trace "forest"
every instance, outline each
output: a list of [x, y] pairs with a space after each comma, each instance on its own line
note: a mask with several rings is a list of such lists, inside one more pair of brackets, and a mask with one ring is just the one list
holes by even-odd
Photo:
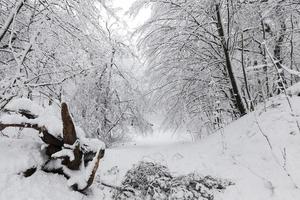
[[0, 164], [5, 163], [0, 169], [0, 199], [173, 199], [231, 199], [279, 199], [300, 199], [300, 163], [298, 158], [300, 151], [300, 22], [300, 0], [83, 0], [0, 0], [0, 150]]

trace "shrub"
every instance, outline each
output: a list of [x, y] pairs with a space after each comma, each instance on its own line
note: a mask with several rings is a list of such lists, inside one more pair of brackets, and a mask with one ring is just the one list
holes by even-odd
[[177, 177], [173, 177], [169, 171], [167, 167], [160, 164], [149, 162], [144, 162], [140, 162], [126, 173], [125, 178], [122, 183], [121, 190], [117, 191], [114, 195], [114, 199], [120, 200], [129, 199], [133, 199], [137, 200], [148, 199], [163, 200], [167, 199], [174, 200], [183, 200], [194, 199], [213, 200], [214, 198], [214, 193], [219, 192], [226, 189], [226, 187], [232, 185], [233, 183], [227, 180], [211, 177], [213, 176], [202, 176], [196, 173], [192, 173], [187, 175]]

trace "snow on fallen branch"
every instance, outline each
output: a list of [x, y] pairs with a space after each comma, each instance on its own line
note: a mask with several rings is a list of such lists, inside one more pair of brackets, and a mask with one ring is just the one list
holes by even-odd
[[[6, 105], [0, 117], [0, 131], [1, 131], [7, 128], [28, 128], [36, 130], [39, 136], [46, 145], [43, 152], [49, 157], [45, 164], [41, 167], [44, 171], [62, 174], [68, 179], [68, 185], [76, 191], [83, 191], [92, 184], [101, 159], [104, 155], [105, 146], [103, 142], [97, 139], [85, 138], [82, 133], [77, 134], [78, 127], [75, 127], [72, 119], [69, 113], [68, 107], [66, 103], [62, 103], [61, 108], [61, 119], [53, 113], [30, 100], [22, 98], [20, 99], [13, 100]], [[32, 170], [34, 174], [36, 170]]]

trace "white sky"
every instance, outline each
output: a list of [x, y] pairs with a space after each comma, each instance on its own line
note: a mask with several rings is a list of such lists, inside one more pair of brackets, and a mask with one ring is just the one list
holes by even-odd
[[125, 14], [136, 0], [112, 0], [113, 7], [120, 8], [120, 11], [117, 13], [120, 18], [126, 22], [130, 30], [132, 30], [143, 24], [150, 16], [151, 15], [151, 11], [150, 8], [146, 8], [142, 9], [138, 15], [134, 18], [131, 17]]

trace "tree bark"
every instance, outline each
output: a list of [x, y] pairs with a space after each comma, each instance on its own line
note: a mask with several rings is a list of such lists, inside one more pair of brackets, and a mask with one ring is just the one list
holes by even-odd
[[243, 72], [243, 74], [245, 85], [245, 89], [248, 96], [249, 104], [250, 104], [249, 109], [250, 111], [254, 111], [254, 107], [251, 95], [249, 89], [247, 75], [245, 67], [244, 58], [244, 39], [243, 32], [241, 36], [242, 44], [241, 60]]
[[221, 5], [217, 4], [215, 6], [217, 17], [217, 27], [219, 36], [221, 40], [221, 45], [223, 49], [226, 63], [226, 66], [229, 77], [232, 87], [233, 94], [235, 99], [235, 105], [237, 109], [239, 112], [240, 116], [242, 116], [246, 114], [246, 110], [244, 105], [242, 99], [234, 74], [231, 60], [228, 47], [228, 44], [225, 38], [224, 28], [223, 25], [221, 15], [220, 6]]
[[[68, 108], [66, 103], [62, 103], [61, 112], [61, 116], [63, 123], [63, 138], [64, 144], [73, 145], [74, 145], [77, 139], [75, 128], [71, 117], [69, 113]], [[67, 166], [70, 169], [74, 170], [78, 170], [82, 161], [82, 153], [80, 150], [80, 145], [78, 144], [76, 144], [73, 150], [74, 155], [75, 159], [72, 161], [69, 160], [69, 158], [66, 158], [63, 162], [63, 164]]]
[[75, 128], [74, 124], [73, 123], [72, 119], [69, 113], [68, 108], [66, 103], [62, 103], [61, 108], [61, 116], [63, 123], [63, 139], [65, 144], [73, 145], [77, 139]]

